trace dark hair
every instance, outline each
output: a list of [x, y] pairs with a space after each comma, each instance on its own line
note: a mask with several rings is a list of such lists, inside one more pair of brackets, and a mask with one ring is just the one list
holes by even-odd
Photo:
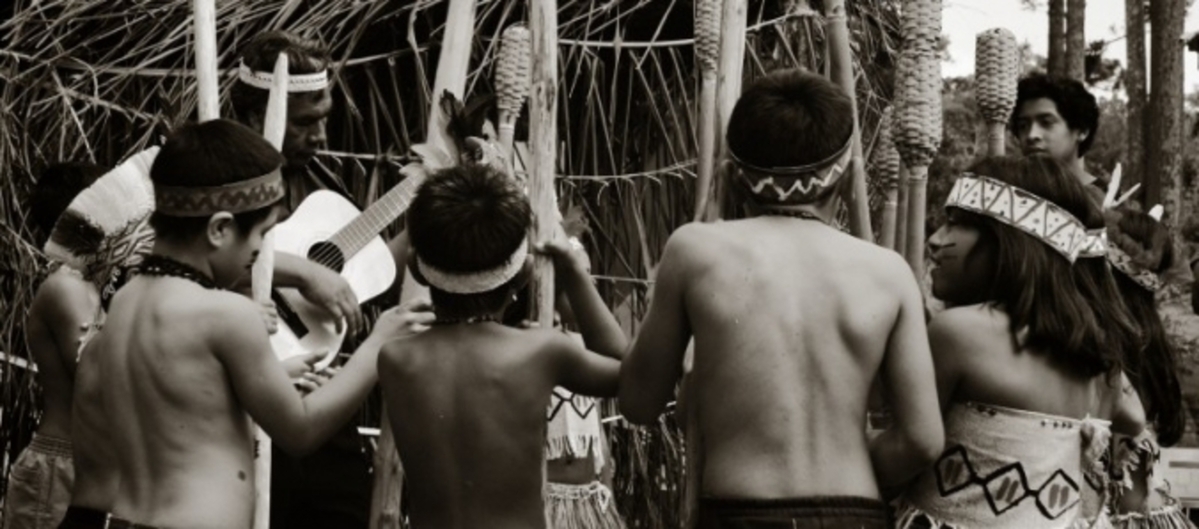
[[[985, 301], [1007, 312], [1013, 337], [1027, 330], [1023, 346], [1043, 354], [1077, 372], [1090, 376], [1112, 371], [1119, 363], [1119, 352], [1105, 348], [1105, 335], [1088, 301], [1076, 286], [1072, 264], [1055, 250], [1033, 236], [992, 218], [962, 210], [957, 219], [978, 228], [994, 242], [995, 258], [994, 274], [985, 290]], [[969, 170], [979, 176], [986, 176], [1021, 188], [1054, 203], [1076, 216], [1086, 217], [1092, 205], [1080, 183], [1053, 160], [1045, 156], [985, 158]]]
[[839, 151], [851, 137], [853, 131], [852, 102], [842, 90], [823, 77], [797, 69], [791, 69], [771, 73], [750, 85], [740, 96], [729, 118], [726, 135], [729, 150], [742, 160], [757, 167], [787, 167], [804, 165], [824, 160]]
[[[245, 126], [229, 120], [220, 119], [199, 123], [188, 123], [176, 130], [162, 147], [152, 164], [150, 176], [155, 186], [162, 185], [176, 187], [207, 187], [239, 182], [262, 176], [281, 167], [284, 162], [283, 156], [258, 133]], [[154, 212], [149, 219], [157, 238], [171, 240], [188, 240], [204, 232], [211, 217], [178, 217]], [[235, 224], [242, 233], [246, 233], [269, 216], [274, 204], [234, 215]]]
[[[1160, 444], [1167, 447], [1176, 444], [1183, 434], [1186, 418], [1182, 403], [1177, 354], [1168, 337], [1156, 306], [1154, 293], [1144, 288], [1118, 269], [1114, 274], [1117, 285], [1144, 338], [1143, 348], [1125, 354], [1124, 369], [1145, 405], [1147, 417], [1155, 426]], [[1147, 246], [1165, 241], [1163, 257], [1154, 272], [1159, 274], [1172, 267], [1174, 258], [1168, 229], [1144, 212], [1122, 212], [1118, 225], [1120, 232]]]
[[[253, 71], [272, 72], [279, 53], [287, 53], [289, 61], [289, 73], [296, 75], [318, 73], [326, 70], [330, 62], [328, 51], [324, 44], [317, 40], [307, 39], [285, 31], [269, 31], [258, 35], [242, 50], [241, 61]], [[270, 91], [247, 85], [239, 81], [232, 85], [230, 96], [235, 115], [242, 121], [246, 121], [251, 115], [263, 116]], [[321, 98], [325, 96], [321, 90], [315, 92], [290, 94], [289, 97], [306, 97]]]
[[1072, 130], [1089, 132], [1078, 146], [1078, 156], [1086, 155], [1098, 132], [1100, 111], [1096, 99], [1081, 82], [1072, 78], [1055, 75], [1041, 74], [1034, 74], [1019, 80], [1016, 101], [1009, 127], [1013, 134], [1017, 134], [1017, 117], [1022, 105], [1028, 101], [1045, 98], [1054, 102], [1058, 112]]
[[91, 185], [108, 170], [94, 163], [80, 162], [64, 162], [50, 165], [40, 173], [30, 197], [30, 216], [37, 231], [36, 235], [40, 246], [51, 233], [57, 220], [81, 191]]
[[[420, 260], [445, 272], [467, 274], [495, 268], [504, 264], [527, 238], [532, 219], [531, 208], [525, 195], [506, 175], [489, 166], [471, 164], [450, 167], [434, 174], [420, 187], [408, 211], [408, 231], [413, 250]], [[509, 302], [512, 290], [524, 283], [524, 273], [492, 291], [475, 294], [452, 294], [430, 286], [432, 302], [439, 317], [462, 318], [492, 313], [502, 309]]]
[[[1110, 265], [1104, 256], [1079, 258], [1075, 264], [1075, 284], [1079, 291], [1089, 304], [1103, 333], [1104, 339], [1103, 346], [1116, 365], [1123, 365], [1124, 359], [1145, 347], [1144, 336], [1120, 291]], [[1088, 230], [1105, 230], [1106, 224], [1102, 211], [1096, 201], [1089, 200], [1087, 209], [1076, 216]]]

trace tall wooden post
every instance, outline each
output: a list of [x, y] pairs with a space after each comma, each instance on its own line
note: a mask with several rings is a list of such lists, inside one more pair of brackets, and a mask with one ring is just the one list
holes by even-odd
[[205, 121], [219, 118], [219, 98], [218, 87], [215, 0], [192, 0], [195, 41], [195, 54], [199, 121]]
[[[556, 0], [531, 0], [532, 66], [530, 108], [530, 199], [535, 215], [532, 237], [536, 243], [552, 237], [557, 221], [554, 184], [556, 173], [557, 135], [557, 92], [558, 32]], [[537, 321], [544, 328], [552, 328], [554, 307], [554, 272], [552, 263], [547, 256], [537, 255], [535, 259], [534, 278], [531, 282], [531, 296]]]
[[852, 56], [847, 21], [847, 14], [844, 0], [825, 0], [827, 45], [829, 50], [831, 79], [841, 87], [851, 101], [853, 123], [851, 165], [852, 186], [848, 194], [847, 201], [850, 208], [850, 229], [855, 236], [873, 242], [874, 238], [870, 222], [868, 194], [858, 118]]
[[701, 74], [701, 87], [700, 91], [697, 178], [694, 220], [700, 221], [713, 218], [708, 211], [711, 207], [713, 176], [715, 170], [718, 128], [716, 116], [717, 81], [718, 63], [720, 55], [721, 19], [722, 6], [720, 0], [697, 0], [695, 6], [695, 51]]
[[[287, 54], [281, 52], [277, 58], [273, 73], [273, 79], [264, 119], [264, 137], [277, 149], [281, 150], [286, 133], [289, 73], [289, 60]], [[256, 427], [255, 488], [255, 503], [253, 529], [268, 529], [270, 525], [270, 518], [272, 451], [271, 439], [260, 427]], [[267, 232], [264, 236], [258, 259], [252, 268], [252, 297], [256, 302], [265, 303], [271, 299], [274, 265], [274, 230]]]
[[[431, 95], [429, 119], [425, 142], [431, 146], [450, 154], [455, 164], [459, 158], [457, 150], [445, 127], [448, 118], [441, 109], [440, 101], [443, 93], [448, 90], [461, 98], [464, 94], [475, 21], [475, 0], [450, 0], [442, 47]], [[376, 451], [374, 468], [375, 480], [372, 496], [370, 529], [398, 529], [402, 526], [400, 514], [403, 474], [402, 464], [396, 451], [393, 434], [385, 407], [381, 415], [381, 434]], [[401, 294], [401, 302], [428, 295], [427, 288], [421, 285], [405, 270]], [[431, 171], [441, 167], [426, 167]]]
[[[742, 91], [743, 65], [744, 61], [747, 18], [747, 0], [724, 0], [721, 22], [720, 53], [717, 74], [716, 101], [716, 127], [715, 147], [716, 159], [723, 159], [727, 147], [724, 136], [729, 117]], [[714, 192], [707, 220], [713, 220], [721, 216], [726, 205], [726, 179], [715, 178], [714, 183]]]

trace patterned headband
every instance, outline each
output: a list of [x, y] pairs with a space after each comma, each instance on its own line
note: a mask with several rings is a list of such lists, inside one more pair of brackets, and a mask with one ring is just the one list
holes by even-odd
[[[288, 93], [309, 92], [323, 90], [329, 86], [327, 70], [312, 74], [292, 74], [288, 76]], [[238, 77], [241, 82], [253, 87], [268, 91], [272, 88], [274, 77], [272, 72], [256, 71], [251, 70], [244, 62], [240, 62], [238, 68]]]
[[494, 268], [471, 273], [460, 273], [445, 271], [429, 264], [418, 256], [417, 263], [418, 269], [430, 285], [443, 291], [455, 294], [475, 294], [492, 291], [508, 282], [517, 275], [524, 266], [528, 252], [528, 243], [527, 239], [522, 242], [510, 257], [502, 264]]
[[274, 204], [285, 196], [285, 189], [280, 168], [254, 179], [218, 186], [198, 187], [154, 186], [155, 211], [161, 214], [177, 217], [205, 217], [219, 212], [240, 213], [250, 211]]
[[1092, 258], [1107, 257], [1110, 244], [1108, 240], [1106, 228], [1098, 228], [1100, 229], [1088, 230], [1078, 257], [1081, 258]]
[[1112, 266], [1131, 279], [1143, 288], [1151, 292], [1155, 292], [1161, 288], [1162, 282], [1157, 274], [1139, 264], [1117, 244], [1109, 244], [1107, 257]]
[[1078, 256], [1087, 238], [1087, 231], [1082, 223], [1068, 211], [1045, 199], [1018, 187], [984, 176], [977, 176], [972, 173], [966, 173], [953, 184], [945, 208], [953, 207], [989, 217], [1016, 228], [1036, 238], [1060, 253], [1072, 264]]
[[821, 197], [836, 184], [849, 166], [848, 162], [851, 154], [852, 136], [837, 152], [823, 160], [802, 166], [765, 168], [756, 166], [740, 159], [729, 149], [728, 157], [741, 168], [740, 176], [754, 196], [770, 204], [785, 205], [806, 204], [814, 201]]

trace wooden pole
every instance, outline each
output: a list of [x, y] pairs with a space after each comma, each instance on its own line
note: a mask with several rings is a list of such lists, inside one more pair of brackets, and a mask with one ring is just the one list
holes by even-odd
[[908, 172], [906, 166], [901, 166], [899, 180], [899, 184], [896, 191], [897, 197], [895, 227], [894, 245], [893, 249], [906, 258], [908, 254], [907, 245], [907, 231], [909, 203]]
[[[718, 160], [723, 158], [727, 147], [722, 131], [726, 129], [729, 117], [742, 91], [742, 83], [747, 17], [747, 0], [724, 0], [721, 22], [720, 53], [717, 75], [716, 100], [716, 133], [714, 151]], [[715, 179], [712, 204], [708, 209], [706, 220], [714, 220], [721, 216], [726, 205], [727, 188], [724, 179]]]
[[[281, 52], [277, 57], [273, 73], [273, 81], [269, 96], [264, 119], [264, 137], [277, 149], [281, 150], [286, 133], [289, 73], [289, 60], [287, 54]], [[260, 427], [256, 427], [255, 482], [255, 503], [253, 529], [270, 529], [270, 504], [272, 449], [271, 439]], [[258, 258], [252, 269], [252, 298], [259, 303], [265, 303], [271, 299], [274, 265], [274, 231], [270, 230], [264, 236]]]
[[[554, 181], [556, 173], [557, 129], [557, 81], [558, 41], [557, 0], [531, 0], [532, 68], [530, 108], [530, 199], [535, 215], [532, 237], [533, 241], [543, 241], [553, 236], [556, 217]], [[554, 269], [548, 257], [537, 254], [535, 258], [534, 280], [530, 282], [532, 310], [542, 328], [550, 329], [553, 323], [554, 301]]]
[[[442, 94], [447, 90], [460, 97], [464, 94], [475, 22], [475, 0], [450, 0], [446, 25], [430, 103], [431, 108], [425, 143], [451, 154], [451, 159], [456, 163], [458, 156], [457, 150], [445, 127], [448, 117], [443, 113], [440, 103]], [[370, 529], [399, 529], [403, 526], [400, 510], [402, 496], [403, 468], [396, 449], [386, 407], [383, 407], [381, 417], [381, 434], [376, 450], [374, 465], [375, 482], [373, 487], [370, 520]], [[417, 282], [405, 268], [401, 293], [401, 303], [416, 298], [428, 296], [428, 290]], [[431, 171], [441, 167], [426, 167]]]
[[713, 174], [715, 170], [718, 127], [716, 116], [717, 83], [718, 63], [720, 54], [721, 16], [722, 5], [719, 0], [698, 0], [695, 5], [695, 53], [700, 66], [701, 84], [699, 107], [699, 120], [697, 177], [694, 220], [701, 221], [710, 218], [708, 211], [711, 202]]
[[855, 236], [873, 242], [874, 238], [870, 222], [868, 192], [866, 183], [857, 107], [852, 57], [845, 4], [845, 0], [826, 0], [826, 22], [827, 46], [830, 50], [831, 69], [831, 79], [839, 85], [851, 101], [853, 124], [851, 166], [852, 185], [846, 201], [850, 207], [850, 230]]
[[195, 50], [198, 104], [197, 109], [200, 122], [219, 118], [219, 97], [218, 86], [215, 0], [192, 0], [195, 37]]
[[881, 238], [879, 244], [884, 247], [892, 250], [896, 249], [896, 231], [895, 231], [898, 209], [898, 187], [888, 187], [886, 191], [885, 201], [883, 205], [882, 218], [882, 229]]
[[925, 236], [924, 232], [926, 212], [926, 198], [928, 166], [916, 166], [908, 169], [908, 179], [909, 189], [906, 234], [907, 238], [906, 251], [907, 260], [915, 276], [919, 282], [923, 283], [924, 279]]

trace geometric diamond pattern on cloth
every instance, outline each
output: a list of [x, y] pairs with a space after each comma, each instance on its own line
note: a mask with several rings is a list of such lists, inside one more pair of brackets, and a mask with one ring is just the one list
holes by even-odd
[[1044, 482], [1035, 487], [1030, 485], [1022, 463], [1016, 462], [998, 468], [982, 475], [972, 466], [966, 449], [959, 445], [945, 451], [935, 464], [935, 473], [938, 489], [942, 497], [950, 497], [969, 487], [976, 486], [982, 488], [991, 511], [998, 517], [1027, 499], [1033, 499], [1042, 515], [1052, 520], [1069, 511], [1080, 502], [1079, 485], [1062, 470], [1057, 470]]

